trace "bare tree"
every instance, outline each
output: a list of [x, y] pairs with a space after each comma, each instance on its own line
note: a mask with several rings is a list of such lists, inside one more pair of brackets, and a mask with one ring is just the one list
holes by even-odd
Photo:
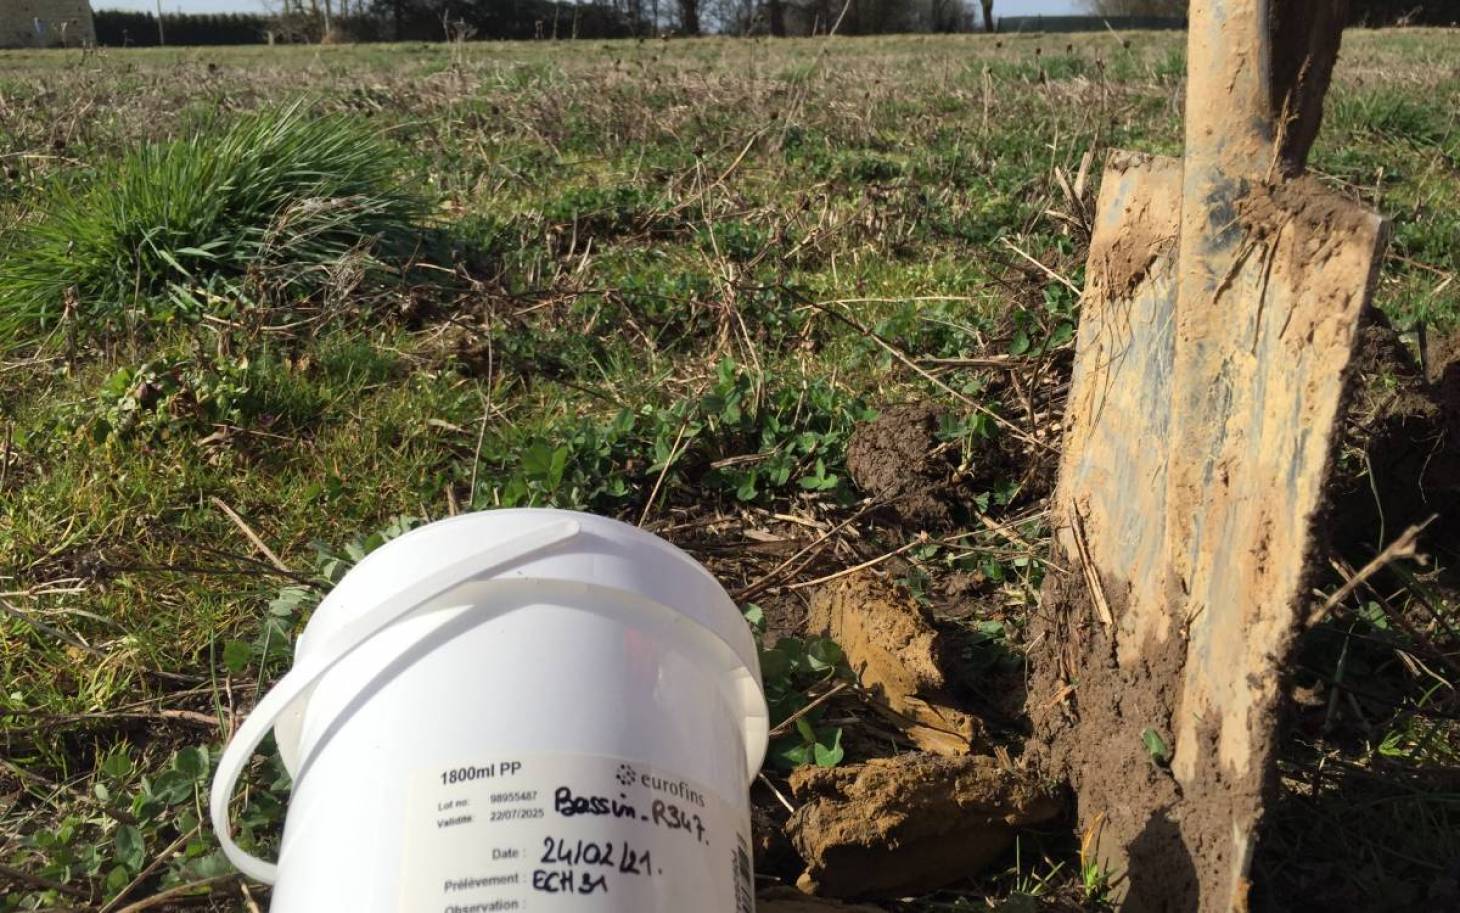
[[971, 28], [973, 19], [971, 10], [964, 0], [929, 0], [926, 9], [926, 20], [923, 25], [929, 32], [946, 33], [966, 31]]
[[994, 0], [980, 0], [982, 12], [982, 19], [985, 32], [992, 33], [995, 29], [995, 22], [993, 16], [993, 10]]
[[766, 0], [766, 4], [768, 16], [768, 26], [771, 35], [781, 37], [786, 35], [784, 0]]
[[699, 9], [698, 0], [678, 0], [680, 19], [680, 30], [685, 35], [700, 35]]

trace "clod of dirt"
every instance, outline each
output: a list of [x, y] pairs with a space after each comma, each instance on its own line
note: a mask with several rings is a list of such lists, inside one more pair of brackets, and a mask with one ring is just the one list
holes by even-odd
[[1013, 841], [1016, 828], [1054, 818], [1062, 806], [1051, 786], [1025, 771], [1007, 768], [989, 756], [947, 758], [924, 754], [907, 754], [836, 768], [802, 767], [792, 774], [789, 785], [801, 805], [788, 824], [789, 837], [808, 866], [797, 884], [806, 893], [835, 897], [898, 896], [928, 892], [970, 876], [999, 856]]
[[963, 755], [983, 732], [981, 720], [953, 707], [939, 662], [939, 636], [916, 602], [894, 585], [865, 572], [841, 579], [819, 589], [812, 597], [806, 629], [829, 637], [841, 647], [861, 686], [883, 702], [891, 718], [920, 749], [943, 755]]
[[1437, 384], [1443, 384], [1445, 374], [1452, 368], [1460, 368], [1460, 329], [1447, 334], [1426, 335], [1424, 346], [1424, 362], [1428, 380]]
[[757, 899], [756, 908], [759, 913], [841, 913], [884, 913], [880, 908], [863, 905], [851, 905], [832, 900], [822, 899], [808, 896], [792, 888], [778, 887], [762, 893]]
[[878, 418], [857, 428], [849, 441], [846, 461], [848, 473], [861, 490], [879, 499], [891, 502], [889, 508], [904, 524], [921, 529], [935, 529], [949, 526], [953, 521], [956, 503], [948, 491], [956, 467], [951, 450], [936, 439], [943, 411], [928, 403], [912, 403], [892, 406], [882, 411]]

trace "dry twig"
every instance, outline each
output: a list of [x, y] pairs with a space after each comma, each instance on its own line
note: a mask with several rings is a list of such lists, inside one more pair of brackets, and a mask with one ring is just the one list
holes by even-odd
[[284, 563], [252, 529], [237, 512], [221, 499], [212, 495], [209, 500], [226, 515], [260, 553], [278, 570], [285, 573], [292, 573], [291, 569]]
[[136, 913], [174, 902], [187, 897], [193, 892], [203, 888], [211, 890], [221, 884], [231, 882], [241, 877], [238, 873], [229, 873], [175, 886], [120, 909], [117, 913]]
[[1307, 619], [1306, 626], [1311, 627], [1316, 624], [1368, 579], [1393, 561], [1415, 557], [1419, 534], [1439, 516], [1433, 515], [1422, 523], [1408, 528], [1384, 549], [1332, 594], [1319, 606], [1312, 611]]

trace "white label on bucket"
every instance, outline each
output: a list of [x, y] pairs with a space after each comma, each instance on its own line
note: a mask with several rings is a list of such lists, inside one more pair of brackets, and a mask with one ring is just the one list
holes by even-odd
[[528, 754], [469, 760], [416, 773], [407, 800], [400, 906], [401, 913], [496, 913], [503, 910], [554, 913], [754, 913], [748, 816], [702, 785], [640, 763], [604, 756], [557, 754]]

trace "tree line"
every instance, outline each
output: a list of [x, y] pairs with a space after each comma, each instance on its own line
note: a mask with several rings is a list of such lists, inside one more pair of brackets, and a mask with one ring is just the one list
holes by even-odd
[[[857, 35], [902, 32], [963, 32], [997, 27], [995, 0], [580, 0], [275, 0], [270, 14], [165, 14], [160, 21], [152, 14], [100, 10], [95, 17], [98, 44], [110, 46], [247, 44], [269, 42], [610, 38], [709, 34], [789, 36], [828, 34]], [[1349, 0], [1350, 20], [1355, 25], [1448, 25], [1460, 18], [1460, 0]], [[1090, 14], [1098, 16], [1182, 19], [1186, 13], [1188, 0], [1085, 0]]]
[[835, 27], [838, 34], [870, 34], [894, 32], [958, 32], [979, 28], [979, 15], [967, 0], [604, 0], [308, 0], [280, 0], [268, 14], [164, 14], [160, 20], [151, 12], [96, 11], [97, 43], [104, 46], [211, 45], [281, 42], [506, 39], [612, 38], [710, 34], [753, 35], [823, 35]]
[[483, 38], [592, 37], [722, 34], [778, 36], [824, 34], [835, 28], [839, 34], [966, 31], [974, 28], [979, 18], [967, 0], [584, 0], [575, 4], [547, 0], [355, 0], [283, 0], [294, 14], [333, 19], [337, 10], [331, 8], [342, 3], [345, 14], [376, 19], [402, 38], [474, 36]]
[[[1444, 26], [1453, 25], [1460, 21], [1460, 0], [1347, 0], [1348, 18], [1351, 25], [1375, 27], [1397, 25], [1427, 25]], [[1106, 16], [1160, 17], [1185, 18], [1189, 0], [1086, 0], [1086, 7], [1095, 14]], [[1285, 0], [1292, 3], [1311, 2], [1330, 2], [1330, 0]]]

